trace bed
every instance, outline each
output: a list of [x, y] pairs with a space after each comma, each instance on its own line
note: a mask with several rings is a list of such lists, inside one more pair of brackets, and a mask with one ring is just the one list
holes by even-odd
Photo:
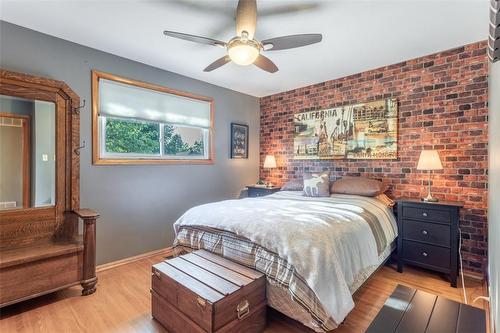
[[306, 197], [299, 191], [281, 191], [265, 197], [223, 201], [197, 206], [187, 211], [174, 225], [176, 236], [174, 247], [177, 254], [198, 249], [204, 249], [266, 274], [268, 305], [319, 333], [337, 328], [354, 306], [352, 295], [391, 254], [397, 233], [396, 221], [391, 209], [375, 198], [333, 193], [330, 197]]

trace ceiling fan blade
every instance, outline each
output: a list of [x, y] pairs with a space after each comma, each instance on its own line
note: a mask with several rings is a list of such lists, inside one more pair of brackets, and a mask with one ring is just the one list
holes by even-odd
[[178, 32], [170, 31], [166, 31], [168, 30], [164, 31], [164, 35], [172, 37], [189, 41], [197, 43], [201, 43], [201, 44], [218, 46], [225, 47], [226, 43], [221, 41], [209, 38], [193, 35]]
[[262, 55], [259, 55], [257, 59], [255, 60], [254, 65], [268, 72], [273, 73], [277, 72], [278, 71], [278, 67], [268, 58]]
[[242, 32], [245, 31], [248, 33], [248, 38], [253, 40], [255, 32], [257, 19], [257, 7], [256, 0], [239, 0], [236, 13], [236, 35], [241, 36]]
[[268, 8], [264, 8], [260, 9], [258, 13], [259, 17], [265, 17], [290, 14], [301, 12], [309, 11], [318, 9], [320, 7], [320, 3], [307, 3], [305, 4], [295, 4], [285, 5]]
[[316, 43], [321, 42], [322, 38], [322, 34], [300, 34], [298, 35], [292, 35], [273, 38], [261, 41], [261, 42], [265, 47], [272, 44], [272, 48], [265, 48], [266, 51], [271, 51], [288, 49], [300, 47], [305, 46]]
[[227, 55], [225, 56], [220, 58], [215, 61], [208, 66], [203, 70], [206, 72], [210, 72], [222, 66], [231, 61], [230, 57]]
[[166, 6], [172, 4], [186, 9], [193, 10], [207, 14], [212, 14], [228, 16], [234, 19], [234, 10], [228, 6], [223, 2], [219, 1], [211, 1], [189, 0], [171, 0], [164, 2]]

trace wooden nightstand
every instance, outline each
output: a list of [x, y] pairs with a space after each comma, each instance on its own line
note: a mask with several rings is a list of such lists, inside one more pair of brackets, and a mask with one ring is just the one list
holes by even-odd
[[250, 186], [246, 186], [248, 190], [248, 197], [260, 197], [272, 194], [278, 191], [280, 191], [281, 187], [275, 187], [277, 186], [269, 187], [263, 187], [259, 186], [249, 185]]
[[398, 238], [397, 242], [398, 254], [398, 272], [402, 272], [404, 263], [418, 266], [440, 272], [449, 274], [452, 288], [457, 286], [458, 265], [459, 227], [459, 213], [463, 202], [441, 201], [432, 203], [410, 198], [401, 198], [397, 200], [398, 228]]

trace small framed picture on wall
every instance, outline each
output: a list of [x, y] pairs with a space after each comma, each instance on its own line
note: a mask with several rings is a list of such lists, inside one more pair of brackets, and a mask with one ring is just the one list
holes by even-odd
[[248, 147], [249, 133], [249, 129], [248, 125], [239, 124], [235, 123], [231, 123], [231, 136], [230, 158], [235, 159], [248, 159]]

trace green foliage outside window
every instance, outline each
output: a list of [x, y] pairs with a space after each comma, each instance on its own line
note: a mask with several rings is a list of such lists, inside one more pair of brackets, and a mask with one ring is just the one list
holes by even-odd
[[[160, 154], [160, 125], [157, 123], [150, 123], [138, 121], [106, 118], [106, 139], [105, 143], [107, 152], [114, 153], [152, 154], [156, 155]], [[201, 129], [192, 129], [193, 132], [199, 131], [200, 138], [191, 145], [185, 142], [180, 134], [176, 132], [176, 128], [172, 125], [164, 124], [164, 155], [183, 155], [200, 156], [204, 155], [204, 146]]]
[[108, 118], [106, 121], [106, 151], [114, 153], [125, 153], [148, 154], [159, 154], [160, 150], [159, 133], [160, 129], [159, 124]]

